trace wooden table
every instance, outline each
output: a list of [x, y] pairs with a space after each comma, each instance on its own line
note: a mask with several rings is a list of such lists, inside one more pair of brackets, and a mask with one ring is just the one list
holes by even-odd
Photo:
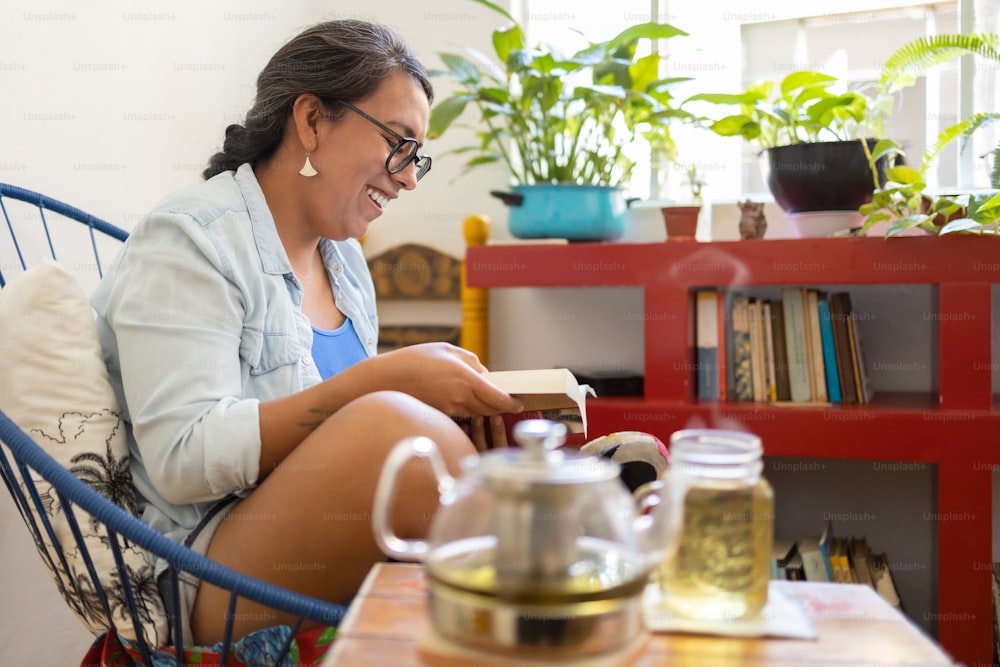
[[[772, 639], [745, 639], [676, 634], [653, 634], [635, 667], [700, 667], [817, 665], [822, 664], [862, 667], [919, 665], [925, 667], [954, 665], [947, 655], [913, 624], [865, 585], [801, 582], [771, 582], [802, 603], [814, 625], [818, 637], [814, 640]], [[420, 667], [424, 665], [417, 651], [417, 640], [431, 628], [425, 605], [426, 579], [421, 565], [382, 563], [372, 569], [344, 619], [333, 647], [322, 663], [322, 667]]]

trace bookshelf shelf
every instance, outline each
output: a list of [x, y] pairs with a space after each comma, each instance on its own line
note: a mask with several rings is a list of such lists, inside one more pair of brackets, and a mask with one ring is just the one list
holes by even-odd
[[[644, 397], [603, 397], [587, 401], [591, 436], [628, 428], [650, 432], [663, 439], [696, 419], [709, 426], [740, 426], [761, 435], [770, 456], [930, 463], [935, 467], [937, 502], [937, 624], [939, 641], [958, 660], [967, 664], [992, 664], [992, 469], [1000, 464], [1000, 398], [992, 392], [997, 365], [992, 356], [993, 290], [1000, 281], [1000, 238], [933, 237], [770, 240], [702, 243], [585, 243], [564, 245], [528, 244], [469, 247], [466, 262], [469, 285], [476, 287], [639, 287], [643, 289]], [[934, 367], [936, 382], [933, 392], [878, 392], [870, 405], [784, 406], [757, 402], [712, 402], [695, 400], [692, 291], [698, 288], [784, 286], [930, 285], [933, 294], [931, 311], [924, 315], [934, 326], [934, 346], [924, 361]]]

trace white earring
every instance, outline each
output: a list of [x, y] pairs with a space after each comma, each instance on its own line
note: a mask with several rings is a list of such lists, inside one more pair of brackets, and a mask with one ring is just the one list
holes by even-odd
[[312, 177], [318, 174], [318, 173], [312, 165], [309, 158], [310, 154], [310, 151], [306, 150], [305, 162], [303, 166], [299, 172], [299, 174], [305, 177]]

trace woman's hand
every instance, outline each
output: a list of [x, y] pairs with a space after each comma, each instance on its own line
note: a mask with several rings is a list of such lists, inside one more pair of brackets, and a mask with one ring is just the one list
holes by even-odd
[[481, 452], [489, 449], [504, 448], [509, 446], [506, 424], [502, 416], [497, 415], [493, 416], [474, 416], [458, 422], [473, 443], [477, 450]]
[[[428, 343], [405, 347], [373, 357], [369, 362], [377, 366], [386, 388], [400, 390], [413, 396], [448, 415], [464, 417], [489, 416], [519, 412], [523, 409], [520, 402], [488, 381], [482, 374], [487, 370], [474, 353], [447, 343]], [[487, 426], [480, 420], [472, 420], [480, 422], [476, 428], [485, 434]], [[490, 425], [491, 432], [504, 428], [500, 425]], [[501, 441], [506, 442], [505, 433]]]

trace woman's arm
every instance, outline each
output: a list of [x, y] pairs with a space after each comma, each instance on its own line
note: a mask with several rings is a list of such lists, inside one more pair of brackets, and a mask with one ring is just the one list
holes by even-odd
[[375, 391], [394, 390], [409, 394], [429, 404], [428, 419], [440, 419], [442, 415], [494, 415], [521, 411], [519, 402], [487, 381], [481, 374], [485, 369], [474, 354], [444, 342], [412, 346], [375, 356], [358, 363], [320, 384], [288, 397], [262, 403], [260, 407], [261, 452], [260, 473], [261, 480], [272, 470], [313, 430], [329, 416], [355, 398]]

